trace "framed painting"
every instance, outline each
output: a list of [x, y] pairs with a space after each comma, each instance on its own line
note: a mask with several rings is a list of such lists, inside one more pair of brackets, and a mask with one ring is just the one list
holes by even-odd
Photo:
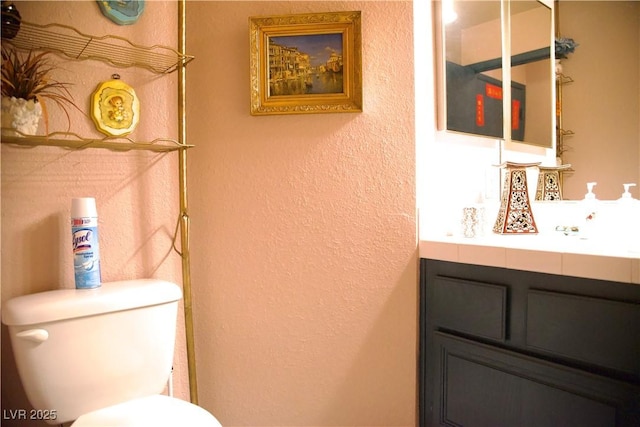
[[361, 11], [320, 13], [253, 17], [249, 17], [250, 31], [250, 53], [251, 115], [362, 112], [362, 102]]

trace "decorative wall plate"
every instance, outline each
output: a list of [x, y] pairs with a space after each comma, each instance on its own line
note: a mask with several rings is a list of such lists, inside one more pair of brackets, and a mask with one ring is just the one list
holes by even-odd
[[144, 11], [145, 4], [144, 0], [122, 0], [118, 1], [108, 0], [98, 0], [97, 2], [103, 14], [114, 22], [120, 25], [129, 25], [135, 23]]
[[113, 75], [114, 79], [100, 83], [92, 96], [91, 107], [91, 116], [98, 130], [107, 135], [112, 136], [121, 136], [129, 134], [134, 130], [138, 123], [140, 115], [140, 104], [134, 90], [128, 85], [120, 80], [118, 75]]

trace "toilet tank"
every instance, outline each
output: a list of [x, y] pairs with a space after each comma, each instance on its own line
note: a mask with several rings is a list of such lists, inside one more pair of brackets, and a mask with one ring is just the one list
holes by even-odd
[[98, 289], [62, 289], [17, 297], [6, 302], [2, 311], [2, 322], [8, 326], [19, 375], [28, 398], [35, 409], [55, 412], [58, 418], [50, 423], [58, 424], [76, 419], [82, 414], [132, 399], [161, 393], [164, 389], [172, 368], [178, 303], [182, 295], [179, 287], [173, 283], [150, 279], [105, 283]]

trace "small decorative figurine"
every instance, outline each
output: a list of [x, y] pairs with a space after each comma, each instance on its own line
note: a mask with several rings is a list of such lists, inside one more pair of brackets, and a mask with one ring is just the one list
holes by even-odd
[[1, 1], [1, 35], [3, 39], [13, 39], [18, 33], [20, 29], [21, 21], [21, 16], [18, 10], [15, 5], [12, 1]]

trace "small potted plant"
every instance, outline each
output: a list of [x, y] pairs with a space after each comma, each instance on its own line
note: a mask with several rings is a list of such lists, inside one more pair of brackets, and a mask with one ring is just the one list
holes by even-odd
[[578, 44], [572, 38], [562, 37], [557, 37], [555, 40], [555, 66], [556, 78], [560, 78], [563, 72], [563, 68], [562, 66], [561, 59], [567, 59], [569, 54], [574, 52]]
[[573, 53], [578, 45], [572, 38], [560, 37], [555, 39], [555, 59], [564, 59], [568, 58], [568, 54]]
[[36, 133], [40, 119], [44, 119], [45, 132], [48, 133], [48, 115], [46, 102], [50, 101], [59, 106], [66, 116], [70, 126], [70, 119], [68, 107], [72, 106], [81, 111], [74, 102], [71, 94], [68, 89], [70, 84], [57, 81], [51, 77], [51, 73], [55, 68], [49, 61], [48, 52], [36, 53], [32, 52], [20, 53], [13, 48], [6, 47], [2, 45], [2, 78], [1, 92], [2, 128], [8, 128], [18, 130], [17, 134], [32, 135]]

